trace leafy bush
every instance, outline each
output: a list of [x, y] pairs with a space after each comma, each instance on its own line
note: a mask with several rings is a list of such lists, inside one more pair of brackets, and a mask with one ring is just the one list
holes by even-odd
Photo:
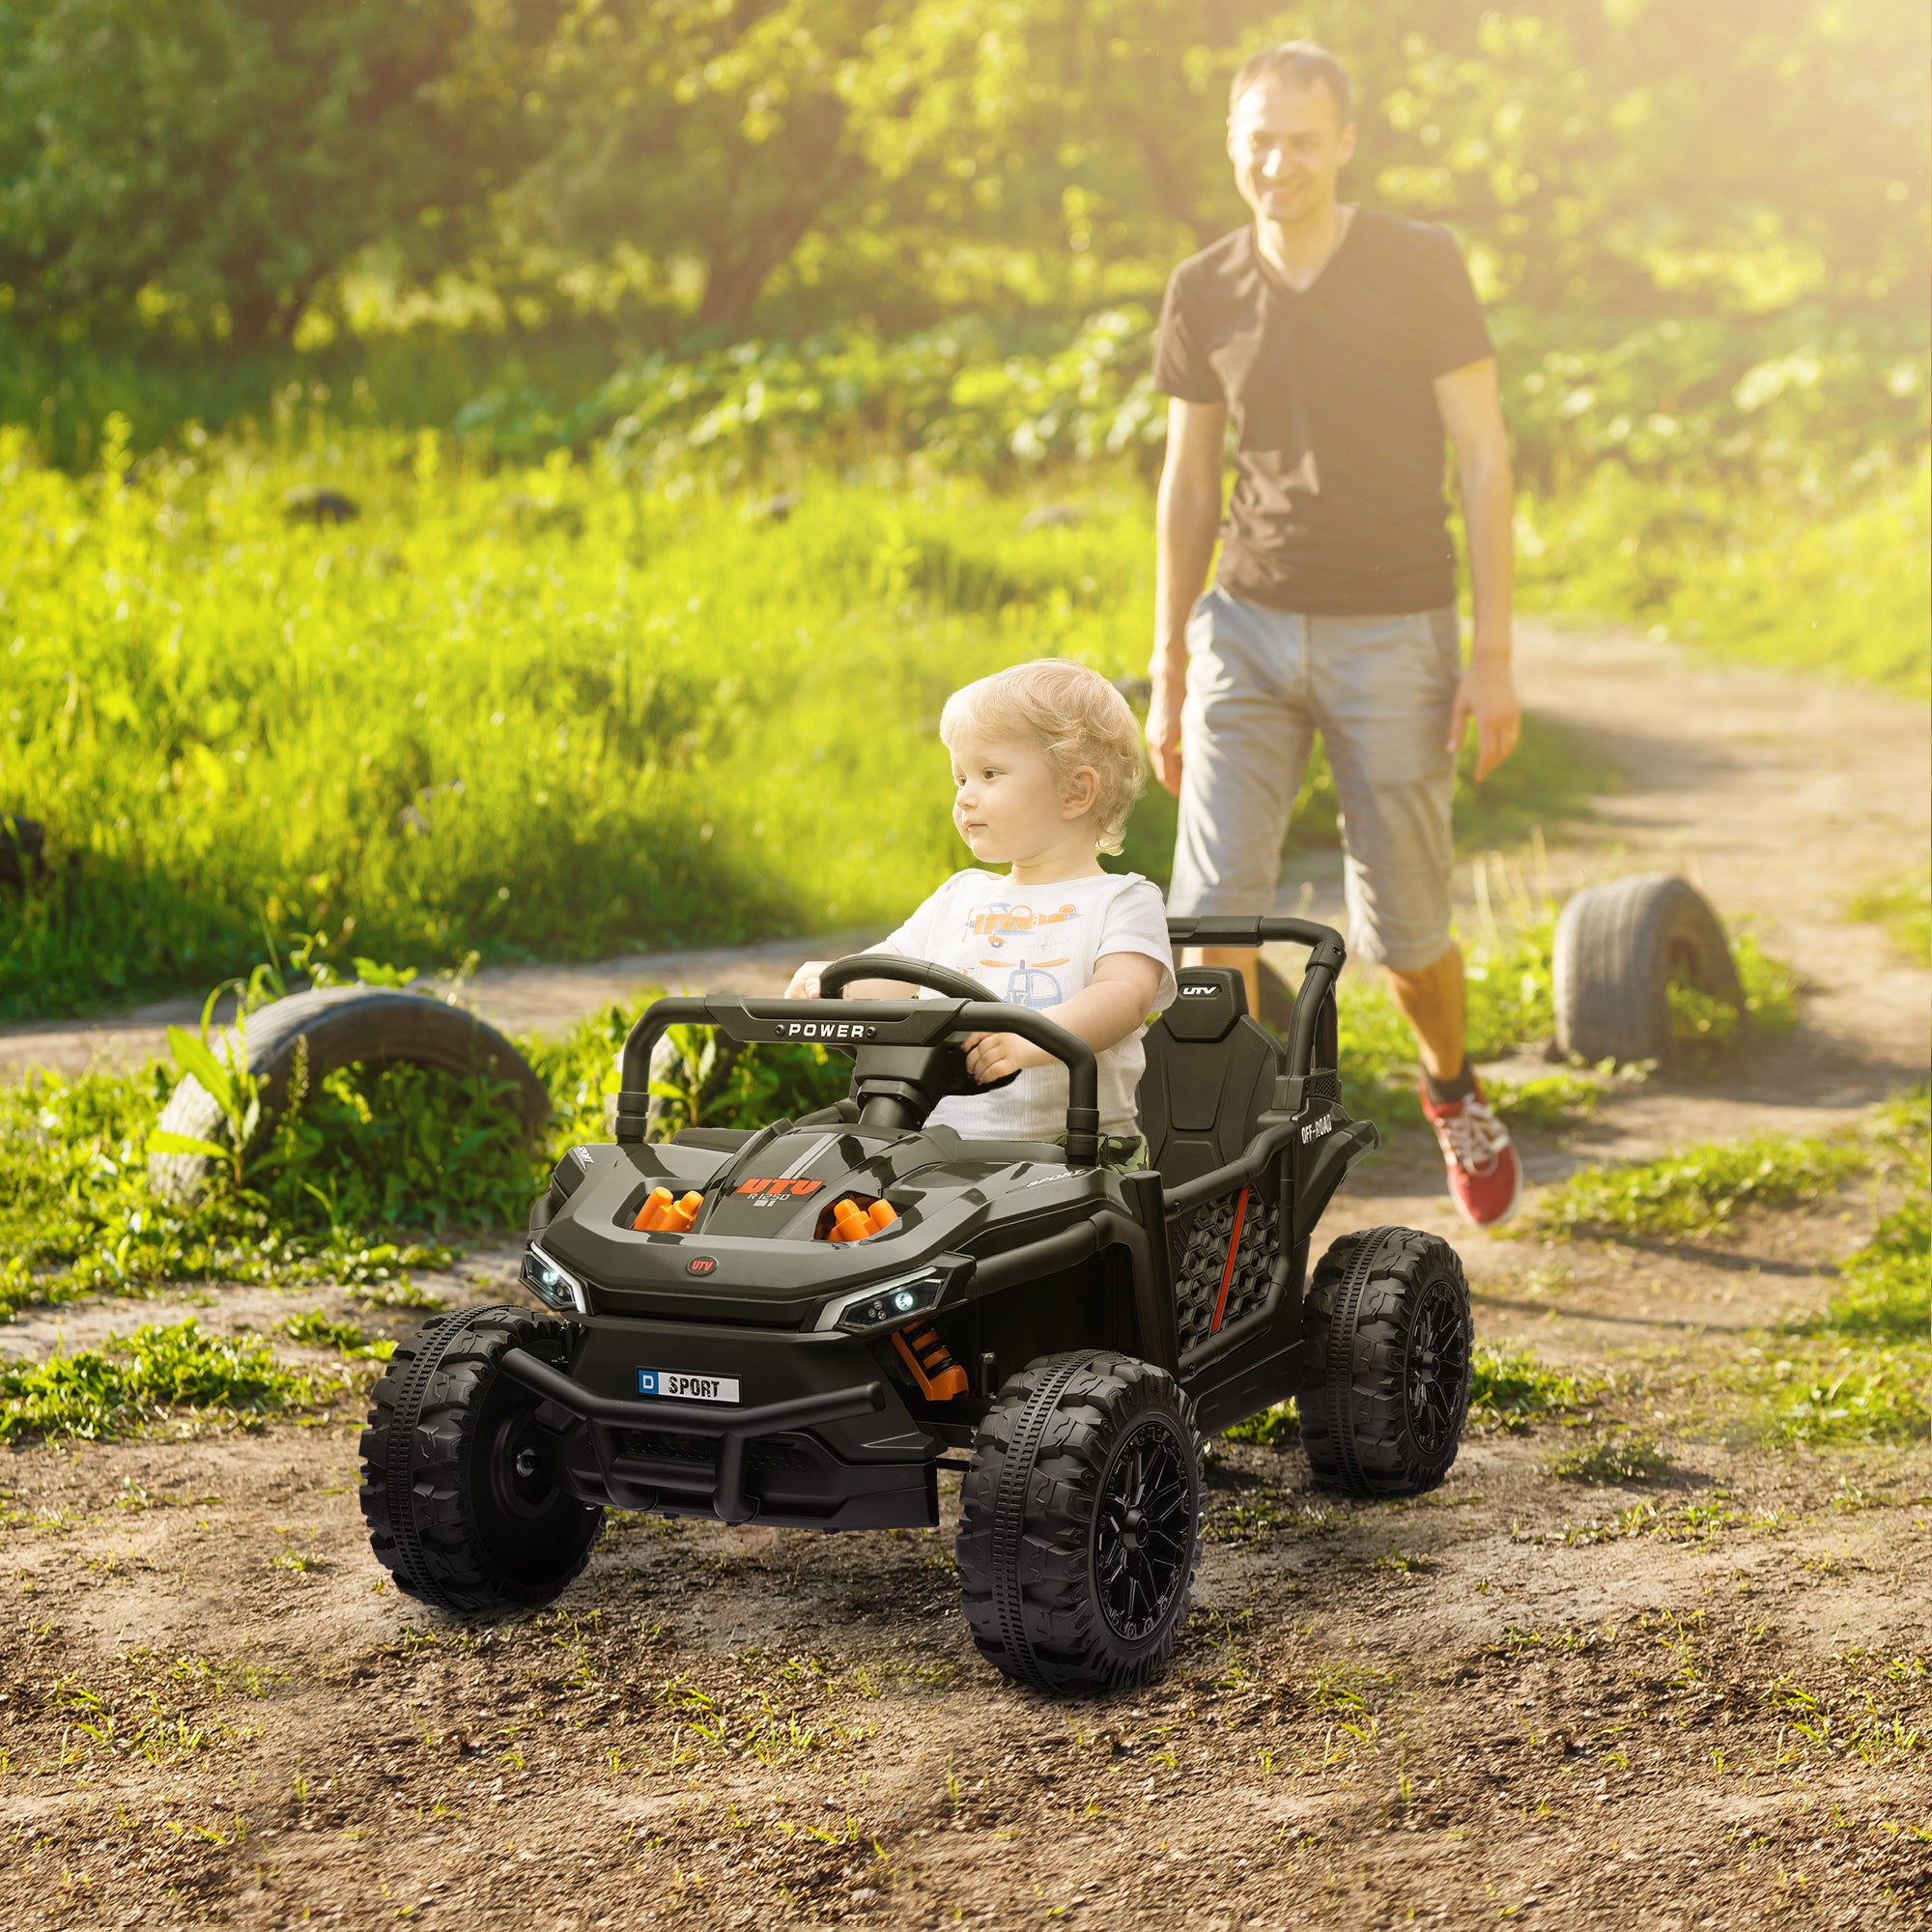
[[1290, 1398], [1234, 1425], [1222, 1432], [1224, 1439], [1279, 1449], [1294, 1445], [1299, 1439], [1298, 1410], [1294, 1399]]

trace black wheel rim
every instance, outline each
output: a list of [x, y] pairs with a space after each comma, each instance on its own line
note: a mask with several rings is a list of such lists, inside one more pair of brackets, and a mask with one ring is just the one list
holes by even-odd
[[1435, 1455], [1454, 1442], [1462, 1421], [1469, 1375], [1469, 1337], [1461, 1297], [1451, 1280], [1437, 1276], [1424, 1287], [1410, 1329], [1405, 1374], [1405, 1391], [1409, 1430], [1418, 1448], [1426, 1455]]
[[1137, 1425], [1122, 1440], [1103, 1476], [1095, 1517], [1094, 1554], [1096, 1590], [1106, 1622], [1118, 1636], [1134, 1643], [1158, 1633], [1187, 1579], [1195, 1515], [1188, 1448], [1171, 1422], [1151, 1418]]
[[537, 1405], [520, 1385], [498, 1373], [485, 1395], [475, 1428], [473, 1476], [468, 1491], [472, 1521], [481, 1550], [503, 1576], [518, 1585], [542, 1586], [572, 1568], [597, 1526], [598, 1513], [555, 1487], [541, 1449], [542, 1435], [533, 1422]]

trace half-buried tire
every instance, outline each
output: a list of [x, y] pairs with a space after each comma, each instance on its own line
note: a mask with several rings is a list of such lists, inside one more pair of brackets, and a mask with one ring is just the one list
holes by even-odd
[[1688, 882], [1667, 873], [1646, 873], [1589, 888], [1576, 895], [1563, 909], [1554, 936], [1552, 980], [1556, 1051], [1587, 1061], [1654, 1062], [1668, 1065], [1675, 1056], [1669, 996], [1672, 984], [1693, 988], [1745, 1013], [1744, 994], [1722, 924], [1707, 900]]
[[[260, 1144], [288, 1107], [298, 1076], [308, 1088], [336, 1068], [358, 1063], [374, 1067], [403, 1063], [500, 1081], [511, 1090], [511, 1102], [527, 1135], [537, 1136], [550, 1117], [549, 1094], [521, 1053], [504, 1036], [471, 1012], [408, 990], [356, 985], [307, 991], [270, 1003], [248, 1016], [240, 1031], [249, 1073], [258, 1083], [259, 1110], [253, 1142]], [[156, 1124], [160, 1131], [219, 1145], [229, 1137], [221, 1109], [200, 1081], [188, 1074], [179, 1083]], [[205, 1183], [213, 1159], [209, 1155], [176, 1152], [150, 1155], [150, 1179], [158, 1193], [175, 1200], [191, 1199]], [[217, 1056], [226, 1060], [237, 1051], [238, 1030], [231, 1028], [214, 1043]]]

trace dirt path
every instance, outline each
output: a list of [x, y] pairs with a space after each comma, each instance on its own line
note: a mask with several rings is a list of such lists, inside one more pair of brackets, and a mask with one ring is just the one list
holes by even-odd
[[[248, 1433], [10, 1452], [0, 1478], [0, 1923], [78, 1927], [173, 1924], [506, 1927], [1035, 1924], [1055, 1918], [1137, 1932], [1521, 1922], [1566, 1927], [1911, 1926], [1932, 1921], [1932, 1664], [1923, 1629], [1932, 1554], [1932, 1468], [1923, 1453], [1767, 1453], [1725, 1422], [1721, 1384], [1752, 1326], [1829, 1293], [1833, 1268], [1885, 1204], [1861, 1196], [1676, 1247], [1473, 1239], [1450, 1222], [1433, 1150], [1412, 1134], [1368, 1164], [1322, 1232], [1395, 1219], [1450, 1233], [1469, 1261], [1480, 1331], [1608, 1379], [1594, 1413], [1656, 1433], [1669, 1463], [1656, 1482], [1601, 1488], [1552, 1477], [1566, 1430], [1472, 1434], [1447, 1485], [1414, 1502], [1357, 1504], [1313, 1491], [1299, 1450], [1216, 1444], [1208, 1550], [1173, 1676], [1134, 1696], [1058, 1706], [1008, 1690], [971, 1651], [950, 1559], [957, 1478], [944, 1478], [940, 1531], [824, 1538], [616, 1518], [583, 1578], [543, 1617], [479, 1632], [441, 1621], [389, 1590], [368, 1557], [355, 1497], [358, 1389], [315, 1416]], [[1716, 1085], [1618, 1091], [1583, 1138], [1529, 1142], [1531, 1172], [1764, 1125], [1829, 1125], [1925, 1071], [1930, 977], [1840, 915], [1849, 895], [1925, 851], [1928, 739], [1922, 708], [1763, 674], [1708, 669], [1650, 643], [1524, 628], [1524, 685], [1532, 706], [1607, 738], [1627, 782], [1550, 861], [1557, 888], [1626, 869], [1679, 864], [1728, 911], [1765, 914], [1765, 944], [1810, 979], [1804, 1030]], [[653, 980], [777, 988], [798, 947], [480, 975], [479, 1003], [510, 1025], [555, 1024]], [[43, 1312], [0, 1332], [0, 1352], [35, 1356], [182, 1314], [258, 1334], [311, 1304], [398, 1334], [417, 1318], [357, 1310], [340, 1293], [235, 1292]], [[0, 1065], [149, 1049], [155, 1013], [110, 1029], [14, 1031]], [[452, 1305], [511, 1293], [508, 1244], [421, 1283]], [[1289, 890], [1331, 913], [1335, 882], [1319, 867]], [[287, 1357], [334, 1374], [334, 1357], [288, 1347]]]

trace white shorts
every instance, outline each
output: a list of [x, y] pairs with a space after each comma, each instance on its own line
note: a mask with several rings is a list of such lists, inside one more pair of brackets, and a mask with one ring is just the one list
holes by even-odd
[[1406, 972], [1432, 965], [1449, 948], [1453, 849], [1450, 819], [1456, 765], [1446, 740], [1462, 659], [1454, 608], [1399, 615], [1311, 615], [1274, 611], [1211, 589], [1197, 603], [1187, 628], [1188, 672], [1181, 738], [1183, 776], [1169, 909], [1176, 915], [1263, 915], [1275, 911], [1283, 841], [1316, 732], [1321, 735], [1336, 786], [1346, 859], [1345, 883], [1353, 956]]

